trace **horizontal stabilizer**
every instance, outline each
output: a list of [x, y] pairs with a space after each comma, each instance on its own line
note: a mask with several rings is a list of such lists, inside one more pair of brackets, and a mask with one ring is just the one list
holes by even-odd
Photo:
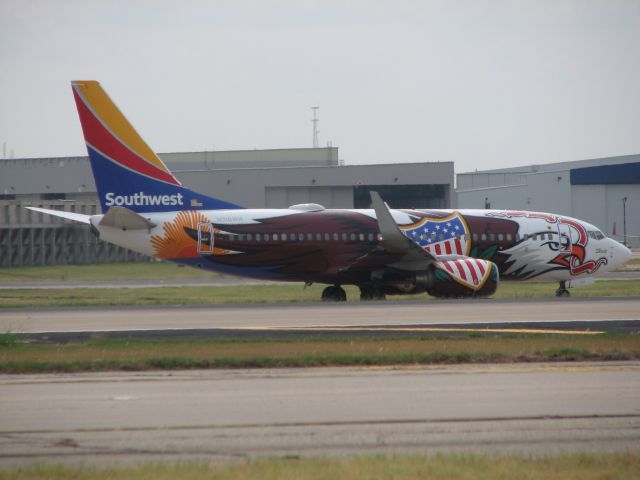
[[90, 215], [79, 214], [77, 213], [58, 210], [54, 210], [35, 207], [26, 207], [27, 209], [38, 212], [54, 216], [61, 218], [78, 222], [86, 224], [90, 224]]
[[144, 229], [149, 230], [157, 225], [131, 210], [124, 207], [115, 206], [110, 208], [99, 223], [102, 226], [108, 226], [118, 228], [124, 230], [135, 230]]

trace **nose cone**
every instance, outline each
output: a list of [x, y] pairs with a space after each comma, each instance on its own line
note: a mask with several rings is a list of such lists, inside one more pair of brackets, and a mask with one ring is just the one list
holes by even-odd
[[613, 246], [613, 255], [612, 262], [616, 268], [617, 267], [623, 265], [632, 258], [632, 254], [631, 250], [621, 243], [614, 240], [612, 240]]

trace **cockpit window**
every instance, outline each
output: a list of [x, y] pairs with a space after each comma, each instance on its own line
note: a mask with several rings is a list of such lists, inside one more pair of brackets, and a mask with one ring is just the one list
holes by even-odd
[[593, 239], [598, 240], [605, 238], [604, 234], [601, 231], [597, 230], [595, 231], [587, 231], [588, 237]]

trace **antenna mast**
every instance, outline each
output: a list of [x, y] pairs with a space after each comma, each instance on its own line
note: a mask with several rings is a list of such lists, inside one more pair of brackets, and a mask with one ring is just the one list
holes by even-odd
[[317, 106], [312, 106], [311, 108], [313, 111], [313, 117], [312, 121], [313, 125], [313, 145], [314, 149], [319, 147], [318, 132], [319, 134], [318, 125], [319, 120], [317, 117], [317, 110], [320, 108]]

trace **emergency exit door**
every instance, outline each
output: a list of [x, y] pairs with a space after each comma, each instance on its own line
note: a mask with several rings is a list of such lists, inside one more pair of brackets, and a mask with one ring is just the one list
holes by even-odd
[[208, 222], [200, 222], [197, 224], [198, 242], [198, 254], [203, 255], [208, 255], [214, 253], [214, 228], [212, 224]]

